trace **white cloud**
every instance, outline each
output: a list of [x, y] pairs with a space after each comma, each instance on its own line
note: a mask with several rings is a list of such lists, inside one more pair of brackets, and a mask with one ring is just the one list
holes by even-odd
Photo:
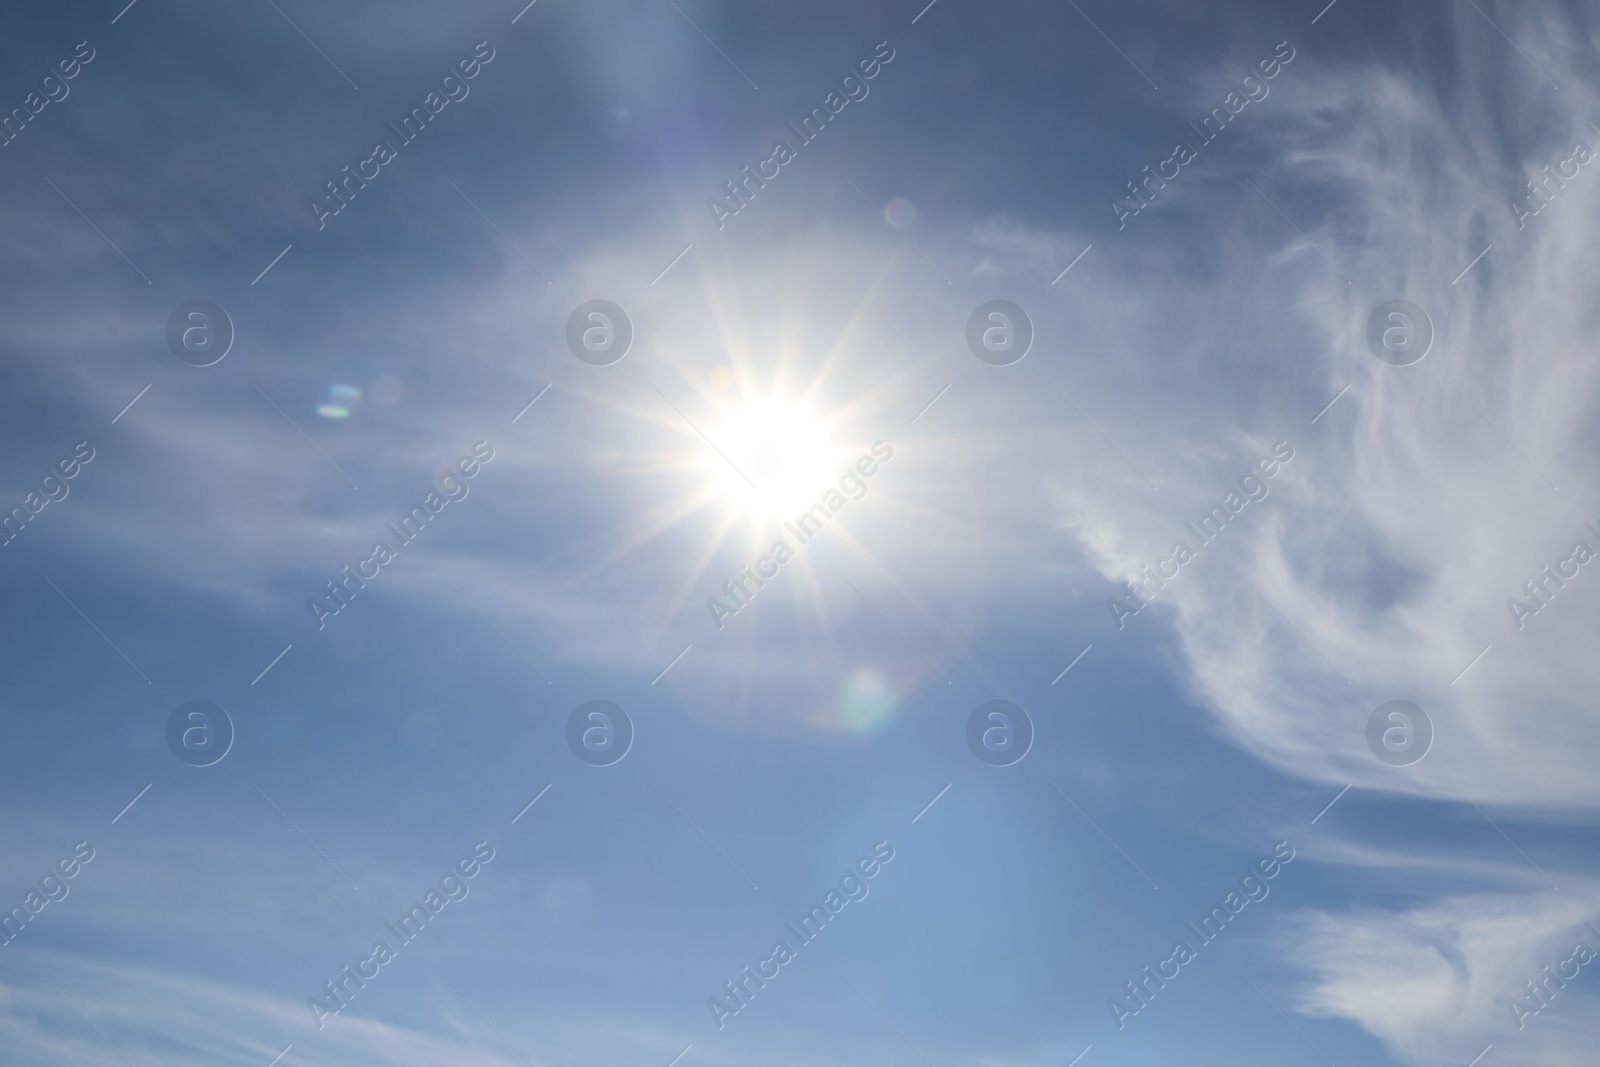
[[[88, 961], [70, 954], [13, 949], [29, 977], [0, 983], [0, 1040], [11, 1063], [33, 1067], [64, 1063], [126, 1066], [123, 1055], [136, 1062], [158, 1062], [175, 1067], [211, 1067], [220, 1063], [263, 1067], [288, 1045], [295, 1046], [286, 1061], [300, 1067], [360, 1067], [383, 1064], [423, 1067], [445, 1062], [472, 1067], [507, 1067], [524, 1062], [504, 1047], [491, 1049], [490, 1040], [471, 1040], [459, 1034], [453, 1037], [352, 1016], [342, 1017], [319, 1034], [312, 1027], [305, 1003], [211, 980], [132, 964]], [[60, 989], [60, 994], [34, 976], [43, 974]]]
[[[1276, 168], [1251, 177], [1355, 284], [1350, 287], [1248, 187], [1212, 220], [1231, 279], [1261, 278], [1245, 304], [1223, 291], [1192, 329], [1209, 335], [1221, 314], [1249, 332], [1297, 322], [1310, 343], [1275, 353], [1244, 339], [1253, 367], [1230, 400], [1224, 392], [1212, 440], [1233, 438], [1228, 461], [1203, 463], [1181, 443], [1167, 452], [1190, 457], [1156, 476], [1168, 491], [1159, 497], [1088, 481], [1060, 494], [1060, 521], [1107, 577], [1121, 583], [1189, 534], [1181, 525], [1217, 500], [1269, 442], [1287, 438], [1298, 451], [1263, 504], [1253, 504], [1155, 599], [1172, 608], [1195, 692], [1239, 743], [1292, 775], [1459, 800], [1452, 781], [1477, 802], [1588, 807], [1600, 800], [1600, 729], [1587, 696], [1600, 688], [1600, 662], [1585, 650], [1600, 619], [1600, 568], [1587, 567], [1519, 632], [1505, 602], [1581, 537], [1600, 551], [1582, 521], [1600, 518], [1600, 485], [1589, 466], [1596, 377], [1591, 347], [1597, 268], [1587, 236], [1600, 222], [1600, 173], [1587, 166], [1520, 232], [1507, 203], [1522, 178], [1569, 154], [1575, 140], [1598, 143], [1584, 119], [1598, 101], [1574, 72], [1553, 68], [1561, 96], [1522, 65], [1472, 78], [1451, 98], [1436, 96], [1416, 73], [1369, 63], [1320, 68], [1309, 45], [1250, 127], [1263, 143], [1280, 145]], [[1381, 300], [1403, 296], [1425, 306], [1438, 329], [1431, 354], [1411, 368], [1388, 367], [1365, 351], [1365, 319]], [[1432, 715], [1436, 750], [1416, 767], [1397, 771], [1375, 760], [1365, 746], [1365, 719], [1382, 701], [1411, 698]], [[1192, 417], [1164, 406], [1130, 434], [1187, 440]], [[1533, 146], [1522, 160], [1507, 157], [1503, 124], [1526, 117], [1536, 100], [1544, 134], [1516, 131]], [[1243, 184], [1218, 145], [1206, 181]], [[1479, 16], [1465, 8], [1458, 49], [1476, 47]], [[1537, 36], [1560, 16], [1529, 11], [1520, 20]], [[1450, 282], [1490, 240], [1495, 249], [1453, 287]], [[1310, 418], [1348, 384], [1349, 392], [1313, 427]], [[1182, 282], [1172, 283], [1170, 300], [1188, 307]], [[1301, 380], [1288, 394], [1277, 383], [1289, 373]], [[1216, 395], [1197, 381], [1198, 403]], [[1154, 207], [1144, 231], [1164, 223]], [[1491, 650], [1452, 686], [1476, 655]], [[1258, 264], [1266, 242], [1270, 274]]]
[[1298, 1007], [1308, 1014], [1353, 1020], [1405, 1062], [1424, 1064], [1464, 1064], [1491, 1043], [1497, 1047], [1496, 1061], [1555, 1066], [1578, 1062], [1592, 1047], [1592, 1036], [1584, 1022], [1600, 1005], [1585, 977], [1600, 960], [1579, 970], [1580, 978], [1549, 996], [1549, 1005], [1532, 1017], [1513, 1012], [1507, 1004], [1514, 997], [1526, 1000], [1525, 982], [1542, 980], [1545, 965], [1555, 971], [1579, 941], [1600, 952], [1600, 938], [1583, 924], [1600, 910], [1600, 892], [1591, 885], [1582, 893], [1450, 898], [1405, 912], [1358, 911], [1343, 915], [1310, 912], [1292, 920], [1295, 961], [1314, 976]]

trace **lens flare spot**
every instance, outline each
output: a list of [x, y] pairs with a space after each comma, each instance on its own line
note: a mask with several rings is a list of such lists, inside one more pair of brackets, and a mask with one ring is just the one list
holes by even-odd
[[838, 714], [843, 723], [851, 729], [860, 732], [873, 732], [887, 723], [896, 709], [899, 694], [890, 679], [877, 669], [870, 667], [858, 667], [849, 674], [841, 686], [838, 703]]
[[903, 228], [914, 222], [916, 215], [915, 209], [910, 200], [902, 197], [894, 197], [886, 204], [883, 210], [884, 216], [890, 223], [898, 228]]
[[331, 419], [346, 419], [359, 407], [363, 391], [357, 387], [340, 384], [331, 384], [327, 391], [327, 401], [316, 409], [320, 416]]

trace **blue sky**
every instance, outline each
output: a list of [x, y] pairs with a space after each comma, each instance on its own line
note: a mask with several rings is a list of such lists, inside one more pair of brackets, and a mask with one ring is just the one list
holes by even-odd
[[[32, 1065], [674, 1064], [1050, 1067], [1195, 1063], [1573, 1065], [1595, 1044], [1600, 895], [1594, 633], [1600, 618], [1600, 480], [1595, 477], [1598, 25], [1584, 4], [1291, 4], [718, 4], [707, 0], [349, 5], [71, 2], [0, 14], [0, 107], [22, 109], [1, 149], [0, 506], [16, 528], [0, 552], [7, 636], [0, 654], [0, 904], [28, 916], [0, 951], [0, 1060]], [[474, 848], [494, 856], [335, 1014], [308, 1006]], [[967, 747], [968, 717], [994, 699], [1024, 708], [1035, 736], [1021, 761], [992, 767]], [[968, 317], [991, 299], [1022, 307], [1035, 335], [1025, 359], [997, 367], [968, 349]], [[235, 736], [221, 761], [193, 767], [168, 745], [169, 717], [192, 699], [225, 708]], [[625, 709], [634, 737], [622, 760], [595, 767], [568, 748], [569, 717], [597, 698]], [[633, 343], [607, 366], [568, 347], [568, 318], [593, 299], [623, 308]], [[1409, 366], [1368, 346], [1369, 319], [1395, 299], [1424, 309], [1432, 346]], [[1393, 699], [1423, 708], [1434, 737], [1420, 761], [1378, 757], [1368, 719]], [[169, 319], [200, 299], [225, 310], [234, 340], [213, 364], [168, 347]], [[804, 947], [787, 930], [876, 847], [894, 854]], [[876, 468], [803, 546], [786, 528], [878, 446]], [[782, 939], [798, 951], [735, 1015], [707, 1007]], [[708, 204], [783, 140], [794, 150], [731, 217]], [[1184, 940], [1195, 954], [1142, 1006], [1125, 990]], [[792, 552], [730, 615], [727, 588], [783, 538]], [[331, 215], [327, 190], [384, 142], [393, 155]], [[309, 607], [347, 567], [376, 567], [335, 616]], [[1232, 918], [1208, 945], [1188, 929], [1218, 905]], [[787, 127], [821, 106], [832, 118], [809, 144]], [[409, 544], [389, 530], [418, 505], [429, 520]], [[1205, 544], [1190, 528], [1216, 505], [1229, 519]], [[420, 106], [432, 116], [410, 142], [391, 127]]]

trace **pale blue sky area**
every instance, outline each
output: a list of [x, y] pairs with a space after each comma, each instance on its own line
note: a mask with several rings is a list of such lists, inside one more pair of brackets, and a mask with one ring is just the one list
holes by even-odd
[[0, 14], [0, 355], [0, 592], [7, 610], [0, 664], [0, 1062], [23, 1065], [459, 1065], [1041, 1067], [1240, 1062], [1560, 1067], [1594, 1048], [1600, 932], [1595, 627], [1600, 621], [1600, 479], [1595, 478], [1597, 26], [1586, 5], [1314, 3], [720, 3], [710, 0], [423, 4], [76, 0]]

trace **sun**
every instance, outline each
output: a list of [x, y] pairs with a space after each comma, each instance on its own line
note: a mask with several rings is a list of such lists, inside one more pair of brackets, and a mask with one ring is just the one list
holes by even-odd
[[707, 434], [718, 455], [707, 457], [723, 498], [734, 502], [744, 514], [762, 521], [783, 517], [806, 509], [837, 477], [840, 449], [832, 442], [827, 421], [815, 417], [802, 405], [775, 397], [763, 399], [747, 399], [723, 410], [720, 424]]

